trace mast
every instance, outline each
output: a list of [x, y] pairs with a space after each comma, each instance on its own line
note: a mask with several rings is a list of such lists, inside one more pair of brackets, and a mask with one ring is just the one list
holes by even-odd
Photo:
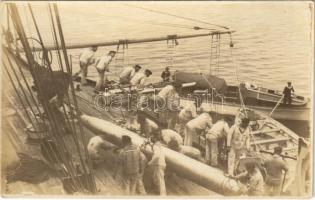
[[[72, 188], [70, 192], [78, 191], [95, 193], [97, 191], [94, 177], [91, 168], [86, 162], [86, 160], [89, 164], [89, 157], [87, 153], [86, 146], [82, 133], [80, 122], [76, 123], [74, 122], [79, 118], [77, 114], [80, 113], [76, 106], [76, 115], [73, 114], [74, 110], [70, 107], [70, 116], [67, 115], [65, 106], [66, 104], [70, 105], [73, 100], [75, 104], [76, 102], [73, 85], [71, 81], [70, 88], [72, 93], [68, 95], [67, 75], [71, 72], [69, 64], [67, 53], [64, 48], [65, 44], [58, 11], [56, 6], [54, 6], [55, 14], [57, 22], [61, 45], [64, 55], [65, 62], [67, 68], [66, 73], [61, 66], [59, 66], [63, 75], [58, 79], [53, 73], [48, 56], [44, 55], [43, 59], [47, 61], [43, 65], [39, 64], [31, 51], [31, 48], [26, 34], [16, 4], [12, 3], [8, 3], [13, 24], [21, 42], [23, 47], [26, 59], [26, 63], [33, 79], [41, 105], [46, 115], [46, 119], [41, 118], [47, 127], [47, 133], [43, 136], [43, 141], [48, 143], [45, 146], [47, 156], [43, 155], [50, 163], [55, 164], [64, 169], [62, 173], [58, 174], [63, 181], [70, 181]], [[59, 94], [65, 92], [55, 91], [51, 91], [55, 94], [52, 98], [47, 95], [47, 82], [44, 81], [47, 79], [55, 83], [60, 91], [66, 86], [65, 93], [67, 94]], [[29, 7], [39, 40], [38, 40], [41, 45], [41, 50], [45, 51], [45, 47], [38, 27], [30, 5]], [[67, 134], [71, 135], [71, 139], [73, 139], [77, 152], [71, 152], [70, 146], [65, 137], [63, 137]], [[8, 61], [17, 80], [19, 80], [17, 74], [13, 68], [8, 56]], [[54, 103], [54, 98], [58, 98], [58, 101], [62, 101], [60, 106], [56, 103]], [[35, 112], [31, 109], [33, 105], [29, 104], [29, 108], [32, 110], [33, 116], [36, 116]], [[29, 89], [29, 93], [32, 94], [31, 88], [27, 87]], [[10, 75], [9, 70], [6, 70], [9, 77]], [[79, 126], [79, 131], [76, 130], [76, 126]], [[78, 156], [78, 160], [74, 159], [77, 154]], [[26, 100], [28, 100], [27, 95], [24, 95]], [[38, 106], [37, 102], [35, 101], [34, 105]], [[51, 145], [50, 140], [55, 146], [55, 147]], [[20, 84], [19, 84], [20, 88], [24, 87]], [[11, 80], [12, 85], [15, 83]], [[63, 108], [63, 112], [59, 110]], [[22, 70], [18, 70], [22, 73]]]
[[[86, 48], [92, 46], [112, 46], [126, 44], [148, 43], [150, 42], [165, 41], [179, 39], [185, 39], [199, 37], [203, 37], [215, 35], [230, 34], [236, 32], [234, 31], [211, 31], [213, 32], [196, 34], [178, 35], [170, 35], [158, 37], [145, 38], [139, 39], [127, 39], [115, 41], [110, 41], [90, 43], [76, 44], [71, 44], [66, 46], [66, 49], [77, 49]], [[48, 46], [45, 48], [48, 50], [58, 50], [62, 47]], [[43, 49], [41, 48], [35, 48], [32, 50], [36, 51], [40, 51]]]

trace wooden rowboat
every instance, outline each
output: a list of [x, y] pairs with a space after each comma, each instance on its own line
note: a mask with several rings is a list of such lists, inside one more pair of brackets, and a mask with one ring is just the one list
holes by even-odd
[[[279, 101], [276, 111], [275, 109], [272, 115], [274, 119], [281, 120], [289, 120], [310, 121], [310, 116], [309, 99], [299, 95], [292, 94], [292, 102], [291, 106], [282, 104], [282, 92], [275, 90], [261, 87], [248, 83], [242, 83], [238, 86], [231, 85], [227, 85], [224, 79], [209, 75], [198, 73], [176, 71], [174, 74], [174, 81], [181, 84], [194, 83], [191, 87], [184, 88], [179, 94], [184, 98], [191, 94], [194, 98], [198, 98], [207, 101], [215, 106], [223, 106], [232, 111], [237, 110], [241, 105], [242, 100], [247, 106], [247, 107], [261, 112], [265, 114], [270, 114]], [[242, 96], [239, 95], [241, 91]]]

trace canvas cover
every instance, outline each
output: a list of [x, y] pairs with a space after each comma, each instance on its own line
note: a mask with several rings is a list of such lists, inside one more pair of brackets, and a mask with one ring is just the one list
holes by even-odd
[[197, 73], [189, 72], [176, 71], [174, 75], [174, 79], [176, 83], [181, 83], [179, 84], [195, 82], [197, 83], [195, 85], [190, 87], [191, 90], [202, 90], [215, 88], [219, 93], [224, 94], [227, 88], [227, 85], [225, 80], [221, 78], [208, 74]]

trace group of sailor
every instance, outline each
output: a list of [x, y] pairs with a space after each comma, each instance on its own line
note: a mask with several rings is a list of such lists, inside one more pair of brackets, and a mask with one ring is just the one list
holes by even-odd
[[[228, 175], [236, 179], [241, 179], [247, 176], [248, 180], [247, 189], [248, 195], [280, 195], [282, 183], [283, 171], [289, 171], [281, 156], [281, 147], [276, 148], [272, 159], [263, 163], [266, 176], [264, 180], [257, 164], [249, 163], [245, 163], [246, 173], [240, 173], [236, 170], [242, 158], [251, 151], [250, 145], [249, 120], [240, 112], [235, 118], [234, 124], [230, 127], [231, 118], [225, 117], [213, 123], [214, 114], [209, 108], [201, 107], [202, 114], [198, 115], [195, 103], [189, 103], [180, 112], [171, 110], [167, 117], [168, 121], [166, 129], [161, 129], [159, 125], [149, 118], [138, 115], [138, 122], [140, 125], [140, 133], [146, 137], [151, 138], [154, 144], [154, 155], [148, 165], [153, 168], [153, 180], [161, 195], [166, 195], [164, 176], [165, 165], [165, 155], [161, 146], [161, 142], [171, 149], [179, 152], [192, 158], [210, 165], [214, 167], [219, 167], [218, 158], [218, 141], [222, 139], [226, 139], [226, 143], [228, 170]], [[173, 100], [178, 96], [177, 92], [180, 87], [177, 85], [173, 84], [165, 87], [160, 91], [155, 99], [158, 104], [161, 100], [165, 101], [168, 109]], [[123, 176], [131, 180], [125, 180], [124, 184], [128, 194], [135, 194], [136, 190], [135, 184], [139, 182], [139, 177], [142, 181], [142, 176], [138, 174], [131, 178], [129, 175]], [[202, 158], [200, 150], [192, 146], [194, 139], [202, 134], [205, 134], [206, 146], [205, 158]], [[127, 161], [131, 163], [130, 165], [139, 165], [131, 159], [138, 158], [123, 152], [120, 157], [121, 166], [128, 166]], [[179, 130], [174, 130], [177, 122], [179, 126]], [[128, 147], [126, 152], [129, 152], [131, 147]], [[175, 117], [173, 113], [178, 113]], [[91, 151], [92, 155], [95, 152]], [[142, 188], [141, 191], [146, 191]]]
[[[236, 179], [242, 179], [245, 175], [248, 179], [247, 187], [248, 195], [280, 195], [282, 183], [282, 173], [288, 171], [287, 167], [281, 156], [282, 149], [276, 148], [272, 159], [263, 163], [265, 168], [266, 175], [264, 179], [259, 168], [254, 162], [245, 163], [246, 172], [242, 173], [237, 173], [237, 167], [241, 158], [251, 151], [250, 144], [249, 119], [243, 116], [241, 112], [235, 118], [235, 122], [230, 128], [231, 120], [225, 117], [213, 123], [214, 114], [210, 108], [201, 108], [202, 113], [198, 116], [197, 111], [196, 102], [191, 102], [179, 110], [178, 109], [179, 104], [175, 101], [179, 99], [178, 93], [182, 86], [180, 85], [173, 83], [162, 88], [158, 94], [153, 97], [154, 103], [158, 105], [164, 105], [166, 109], [160, 114], [164, 114], [163, 118], [167, 119], [167, 129], [161, 129], [159, 125], [151, 119], [138, 115], [138, 122], [140, 125], [140, 133], [151, 140], [153, 144], [153, 156], [148, 163], [146, 156], [142, 153], [140, 148], [132, 144], [131, 138], [127, 136], [122, 137], [123, 146], [120, 148], [115, 174], [118, 174], [118, 169], [121, 170], [123, 181], [122, 181], [126, 194], [146, 194], [142, 181], [144, 172], [147, 165], [151, 167], [153, 171], [152, 176], [153, 182], [161, 195], [166, 195], [164, 173], [166, 165], [165, 158], [165, 154], [162, 147], [162, 142], [171, 149], [215, 167], [219, 167], [218, 158], [218, 142], [224, 138], [226, 141], [226, 146], [228, 167], [227, 171], [230, 176]], [[109, 71], [109, 65], [117, 52], [111, 51], [96, 61], [93, 57], [98, 47], [92, 47], [85, 50], [80, 57], [81, 83], [86, 84], [87, 67], [94, 63], [99, 74], [99, 78], [95, 88], [97, 90], [101, 90], [104, 83], [105, 73]], [[119, 83], [141, 86], [146, 86], [148, 83], [147, 78], [152, 75], [151, 71], [147, 69], [141, 74], [141, 66], [135, 65], [132, 67], [125, 67], [119, 75]], [[92, 159], [96, 163], [104, 158], [103, 152], [112, 149], [107, 146], [105, 140], [99, 136], [96, 136], [89, 141], [88, 150]], [[200, 137], [201, 135], [205, 136], [206, 151], [205, 158], [202, 158], [200, 150], [192, 146], [195, 138]], [[164, 82], [170, 82], [170, 72], [167, 66], [160, 76]], [[180, 129], [175, 129], [177, 123]]]
[[[116, 51], [110, 51], [106, 54], [95, 60], [95, 55], [94, 55], [98, 48], [97, 46], [93, 46], [86, 49], [81, 53], [79, 57], [80, 69], [74, 76], [81, 74], [81, 84], [86, 86], [87, 82], [86, 80], [88, 72], [88, 67], [94, 64], [95, 68], [98, 73], [98, 79], [95, 87], [95, 91], [97, 92], [102, 90], [105, 83], [106, 78], [107, 74], [106, 73], [110, 72], [110, 65], [116, 55]], [[152, 76], [152, 71], [146, 68], [142, 73], [140, 71], [142, 67], [136, 64], [132, 67], [125, 67], [119, 75], [119, 84], [128, 84], [143, 87], [149, 84], [148, 77]], [[164, 79], [167, 79], [168, 74], [166, 74]]]
[[164, 173], [166, 166], [165, 157], [165, 153], [160, 142], [160, 139], [158, 135], [154, 135], [157, 136], [151, 138], [153, 154], [151, 159], [149, 161], [146, 156], [142, 151], [142, 149], [132, 143], [132, 139], [127, 135], [122, 135], [122, 145], [119, 149], [113, 145], [109, 143], [101, 136], [95, 136], [91, 138], [89, 142], [87, 147], [89, 154], [90, 158], [93, 162], [93, 166], [96, 167], [102, 162], [106, 161], [106, 154], [111, 153], [117, 154], [117, 158], [114, 167], [114, 173], [113, 177], [117, 180], [120, 180], [122, 186], [124, 190], [126, 195], [143, 195], [147, 194], [143, 182], [143, 176], [146, 168], [150, 167], [152, 174], [152, 182], [157, 193], [161, 195], [166, 195], [166, 190], [164, 177]]
[[287, 163], [283, 160], [282, 155], [282, 147], [279, 146], [274, 148], [274, 152], [272, 157], [264, 160], [259, 164], [255, 162], [249, 162], [245, 163], [245, 171], [236, 175], [231, 177], [237, 180], [247, 180], [243, 186], [244, 191], [250, 196], [281, 196], [283, 190], [284, 184], [283, 186], [286, 175], [282, 176], [284, 171], [284, 174], [288, 173], [288, 168]]
[[[247, 178], [246, 190], [248, 195], [255, 196], [262, 196], [264, 195], [277, 196], [281, 195], [283, 185], [283, 172], [287, 172], [288, 168], [286, 163], [281, 156], [282, 151], [282, 147], [275, 147], [273, 157], [262, 161], [262, 163], [254, 161], [250, 161], [245, 164], [246, 171], [242, 173], [239, 173], [238, 166], [242, 158], [246, 158], [246, 154], [251, 152], [250, 144], [249, 125], [250, 120], [243, 116], [241, 112], [236, 116], [234, 124], [230, 127], [229, 126], [230, 119], [228, 117], [224, 117], [213, 124], [212, 119], [212, 112], [203, 112], [203, 113], [187, 122], [184, 129], [184, 145], [192, 145], [193, 138], [202, 131], [205, 131], [206, 144], [205, 163], [218, 168], [218, 141], [223, 138], [227, 139], [226, 146], [228, 157], [228, 175], [236, 179], [241, 179], [245, 177]], [[191, 116], [195, 115], [195, 110], [197, 110], [190, 105], [185, 109], [190, 108], [191, 112]], [[181, 112], [187, 112], [184, 108]], [[265, 177], [261, 176], [264, 172]]]

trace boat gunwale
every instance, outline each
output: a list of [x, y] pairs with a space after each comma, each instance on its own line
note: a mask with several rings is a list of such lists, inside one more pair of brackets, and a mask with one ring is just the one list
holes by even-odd
[[[291, 100], [295, 100], [293, 101], [298, 102], [302, 104], [296, 104], [296, 106], [302, 106], [307, 104], [310, 100], [309, 98], [304, 97], [301, 95], [300, 95], [291, 96], [295, 98]], [[283, 96], [279, 94], [280, 95], [275, 94], [271, 94], [267, 92], [265, 92], [258, 90], [257, 91], [253, 89], [246, 88], [246, 90], [248, 90], [252, 92], [263, 94], [264, 94], [275, 97], [279, 97]], [[301, 96], [302, 97], [306, 99], [307, 100], [302, 101], [302, 100], [297, 99], [295, 96]], [[277, 103], [277, 101], [274, 101], [266, 99], [259, 99], [261, 100]], [[267, 89], [268, 91], [268, 88], [258, 87], [259, 88]], [[278, 91], [279, 93], [279, 90], [275, 90], [273, 91]]]

